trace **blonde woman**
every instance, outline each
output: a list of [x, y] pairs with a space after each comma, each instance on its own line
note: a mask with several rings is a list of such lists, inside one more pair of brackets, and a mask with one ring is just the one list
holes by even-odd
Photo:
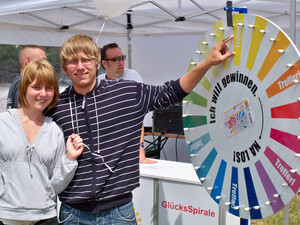
[[55, 218], [53, 224], [57, 223], [56, 214], [56, 196], [65, 189], [73, 177], [77, 166], [77, 157], [83, 152], [82, 139], [77, 135], [73, 134], [69, 136], [66, 143], [61, 128], [49, 117], [44, 116], [43, 111], [47, 108], [52, 108], [57, 102], [59, 96], [58, 87], [58, 82], [55, 71], [47, 60], [42, 59], [31, 63], [26, 66], [19, 85], [19, 109], [11, 109], [0, 113], [0, 219], [4, 224], [14, 225], [15, 224], [46, 224], [50, 218]]

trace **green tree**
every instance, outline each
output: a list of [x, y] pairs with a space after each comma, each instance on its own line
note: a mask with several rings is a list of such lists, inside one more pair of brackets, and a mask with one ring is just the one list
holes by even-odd
[[19, 73], [20, 68], [19, 67], [18, 58], [19, 52], [21, 48], [19, 46], [11, 45], [0, 45], [0, 82], [3, 83], [11, 83], [12, 81]]

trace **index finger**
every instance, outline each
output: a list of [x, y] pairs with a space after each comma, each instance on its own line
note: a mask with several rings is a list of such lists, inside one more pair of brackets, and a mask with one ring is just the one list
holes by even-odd
[[222, 43], [225, 44], [229, 41], [234, 38], [234, 35], [232, 35], [222, 40]]

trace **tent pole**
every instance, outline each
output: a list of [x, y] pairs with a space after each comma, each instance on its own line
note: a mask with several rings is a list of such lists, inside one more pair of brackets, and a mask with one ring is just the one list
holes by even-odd
[[133, 28], [131, 21], [131, 14], [132, 10], [129, 10], [127, 11], [131, 13], [127, 13], [127, 38], [128, 54], [128, 62], [127, 60], [128, 64], [128, 68], [131, 69], [132, 69], [132, 49], [131, 34], [130, 36], [131, 32], [131, 31]]
[[289, 204], [287, 204], [284, 208], [284, 220], [283, 223], [284, 221], [283, 225], [288, 225], [289, 223]]
[[295, 36], [296, 24], [296, 0], [290, 0], [290, 22], [289, 35], [292, 41], [295, 42], [296, 34]]
[[132, 59], [131, 48], [132, 50], [131, 41], [131, 35], [130, 37], [131, 30], [127, 30], [127, 37], [128, 53], [128, 58], [127, 56], [128, 60], [128, 68], [131, 69], [132, 69]]

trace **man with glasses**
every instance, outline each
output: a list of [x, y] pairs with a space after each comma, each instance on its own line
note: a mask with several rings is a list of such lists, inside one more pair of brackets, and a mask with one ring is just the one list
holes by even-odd
[[115, 80], [121, 80], [119, 79], [128, 80], [133, 80], [137, 82], [143, 82], [143, 80], [140, 74], [136, 71], [131, 69], [125, 68], [125, 66], [126, 54], [125, 56], [117, 43], [109, 43], [111, 44], [104, 45], [101, 49], [101, 64], [103, 68], [104, 68], [106, 73], [98, 75], [98, 79]]
[[72, 85], [62, 92], [57, 106], [50, 109], [46, 114], [51, 117], [62, 127], [65, 137], [73, 133], [79, 134], [83, 140], [85, 148], [77, 160], [78, 166], [74, 177], [68, 186], [59, 196], [61, 203], [59, 219], [61, 223], [66, 225], [83, 224], [124, 224], [137, 225], [132, 200], [132, 191], [139, 186], [139, 148], [140, 136], [144, 117], [148, 112], [180, 102], [199, 82], [211, 66], [216, 65], [235, 55], [228, 50], [226, 43], [231, 40], [232, 36], [215, 45], [206, 58], [192, 70], [178, 80], [168, 82], [160, 86], [149, 85], [132, 81], [108, 81], [96, 79], [100, 66], [100, 52], [98, 46], [88, 35], [78, 34], [69, 38], [63, 45], [60, 52], [61, 65], [63, 70], [72, 81]]
[[[144, 81], [143, 80], [140, 74], [136, 71], [131, 69], [125, 68], [125, 65], [126, 55], [124, 55], [121, 49], [118, 45], [117, 43], [109, 43], [111, 44], [104, 45], [101, 49], [101, 64], [103, 68], [104, 68], [106, 73], [98, 75], [98, 79], [113, 80], [130, 80], [142, 83]], [[157, 161], [151, 160], [147, 158], [146, 158], [145, 154], [144, 143], [144, 127], [142, 127], [141, 137], [140, 144], [140, 162], [143, 163], [148, 164], [152, 164], [157, 163]]]

